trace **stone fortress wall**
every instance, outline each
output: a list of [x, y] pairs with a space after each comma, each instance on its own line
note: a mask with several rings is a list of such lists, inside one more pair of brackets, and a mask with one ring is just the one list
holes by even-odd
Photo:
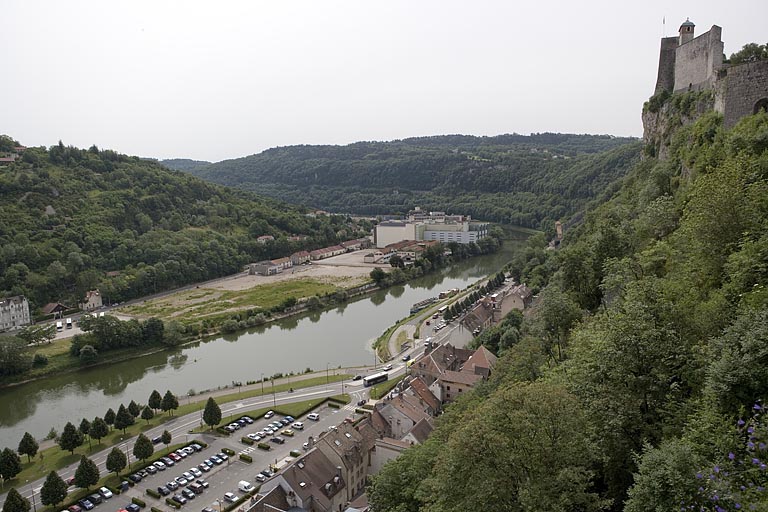
[[715, 110], [723, 114], [725, 127], [731, 127], [742, 117], [756, 113], [761, 108], [768, 108], [768, 60], [734, 65], [724, 64], [723, 59], [724, 44], [721, 39], [722, 28], [714, 24], [709, 31], [694, 38], [694, 24], [687, 20], [680, 28], [680, 36], [662, 38], [656, 87], [656, 94], [664, 90], [674, 93], [696, 90], [713, 90], [715, 97]]

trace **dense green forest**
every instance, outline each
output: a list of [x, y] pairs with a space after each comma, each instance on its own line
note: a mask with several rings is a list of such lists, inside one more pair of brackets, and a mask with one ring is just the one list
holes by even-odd
[[[34, 307], [58, 301], [75, 307], [88, 290], [99, 288], [107, 302], [117, 302], [186, 284], [237, 272], [248, 262], [287, 255], [296, 250], [322, 247], [342, 240], [369, 234], [370, 224], [359, 224], [341, 216], [314, 218], [306, 216], [301, 209], [259, 197], [250, 192], [227, 189], [177, 171], [171, 171], [157, 163], [94, 147], [84, 150], [59, 144], [48, 148], [27, 148], [15, 162], [0, 168], [0, 297], [22, 294], [28, 297]], [[19, 143], [4, 135], [0, 140], [8, 152]], [[256, 243], [259, 235], [273, 235], [275, 240], [266, 244]], [[288, 240], [292, 234], [309, 237], [301, 241]]]
[[[747, 117], [729, 131], [722, 127], [722, 116], [711, 112], [690, 120], [674, 96], [657, 110], [671, 129], [654, 140], [669, 147], [666, 160], [648, 157], [638, 163], [610, 199], [592, 210], [566, 236], [559, 251], [547, 251], [544, 236], [536, 236], [507, 270], [541, 292], [531, 314], [506, 321], [476, 339], [501, 355], [492, 378], [448, 408], [431, 437], [422, 445], [410, 449], [374, 476], [368, 498], [377, 512], [497, 510], [540, 511], [701, 511], [768, 510], [768, 421], [764, 416], [768, 391], [768, 135], [768, 113]], [[659, 154], [658, 148], [647, 148], [647, 155]]]
[[416, 204], [427, 210], [468, 214], [482, 220], [537, 228], [552, 228], [554, 221], [572, 215], [628, 171], [638, 158], [641, 146], [634, 139], [587, 135], [545, 134], [527, 136], [515, 135], [480, 137], [457, 135], [414, 138], [388, 142], [360, 142], [344, 146], [295, 146], [274, 148], [259, 154], [200, 167], [168, 161], [162, 163], [217, 183], [242, 188], [282, 200], [337, 212], [374, 215], [404, 214]]

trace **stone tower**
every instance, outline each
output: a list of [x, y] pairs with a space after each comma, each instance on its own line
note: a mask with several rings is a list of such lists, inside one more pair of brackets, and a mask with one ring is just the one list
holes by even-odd
[[694, 38], [694, 32], [695, 24], [687, 18], [685, 22], [683, 22], [679, 29], [679, 45], [682, 45], [690, 41]]

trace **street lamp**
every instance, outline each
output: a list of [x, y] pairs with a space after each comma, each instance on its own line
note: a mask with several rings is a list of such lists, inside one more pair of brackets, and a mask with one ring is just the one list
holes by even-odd
[[327, 392], [329, 381], [329, 363], [326, 363], [326, 384], [325, 388]]
[[271, 381], [272, 385], [273, 401], [273, 407], [276, 407], [276, 401], [274, 385], [274, 379], [273, 377]]
[[264, 378], [263, 380], [264, 375], [265, 374], [261, 373], [261, 394], [263, 397], [264, 391]]
[[[31, 494], [34, 512], [36, 512], [36, 506], [35, 495], [34, 488], [33, 490], [31, 483], [29, 486], [29, 490]], [[29, 483], [29, 482], [28, 478], [25, 482], [25, 483]]]

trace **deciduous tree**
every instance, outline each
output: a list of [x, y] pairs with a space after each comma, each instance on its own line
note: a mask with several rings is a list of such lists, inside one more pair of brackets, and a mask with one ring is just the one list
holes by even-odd
[[126, 428], [134, 424], [135, 419], [127, 409], [124, 405], [121, 404], [115, 417], [115, 428], [122, 430], [125, 435]]
[[146, 420], [148, 425], [150, 420], [154, 417], [154, 413], [152, 409], [148, 406], [145, 406], [141, 412], [141, 418]]
[[214, 397], [209, 397], [204, 410], [203, 414], [203, 418], [204, 422], [212, 428], [220, 423], [222, 416], [221, 409], [213, 398]]
[[55, 471], [51, 471], [48, 475], [40, 491], [40, 498], [43, 505], [50, 506], [54, 506], [66, 499], [68, 486], [64, 481]]
[[25, 432], [20, 442], [17, 452], [22, 455], [27, 455], [28, 459], [28, 462], [31, 462], [31, 458], [35, 456], [38, 452], [39, 446], [36, 440], [29, 432]]
[[84, 440], [83, 434], [69, 421], [65, 426], [59, 439], [58, 443], [62, 450], [70, 451], [73, 455], [75, 449], [83, 444]]
[[179, 407], [179, 401], [174, 394], [167, 390], [162, 400], [161, 405], [161, 409], [165, 412], [169, 412], [171, 416], [173, 411]]
[[155, 412], [156, 411], [161, 408], [162, 398], [161, 394], [157, 390], [153, 390], [148, 399], [148, 406], [152, 408]]
[[138, 436], [133, 449], [133, 453], [136, 458], [144, 461], [148, 458], [151, 457], [154, 452], [154, 447], [150, 439], [142, 433]]
[[99, 472], [98, 468], [94, 462], [83, 455], [74, 475], [74, 481], [75, 485], [81, 488], [87, 489], [99, 482]]
[[94, 439], [98, 442], [103, 438], [107, 436], [109, 432], [109, 428], [106, 422], [100, 417], [96, 417], [91, 424], [90, 433], [90, 437]]
[[15, 488], [10, 488], [3, 506], [3, 512], [28, 512], [30, 509], [30, 502], [20, 494]]
[[113, 447], [107, 457], [106, 462], [106, 469], [111, 472], [114, 472], [118, 477], [120, 472], [126, 467], [127, 463], [127, 458], [125, 454], [117, 447]]
[[21, 461], [17, 453], [6, 447], [0, 453], [0, 475], [5, 480], [9, 480], [14, 478], [22, 471]]

